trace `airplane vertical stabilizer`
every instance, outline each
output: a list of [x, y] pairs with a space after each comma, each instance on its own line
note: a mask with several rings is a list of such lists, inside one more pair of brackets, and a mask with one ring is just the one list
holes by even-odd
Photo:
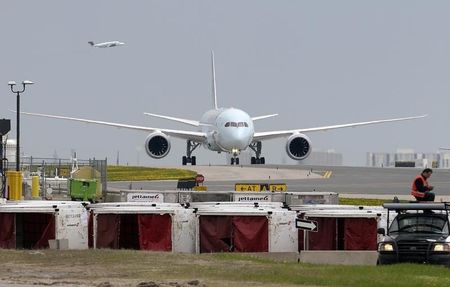
[[212, 70], [212, 94], [213, 102], [214, 106], [213, 107], [214, 109], [218, 109], [217, 98], [216, 93], [216, 89], [215, 72], [214, 54], [214, 53], [215, 52], [211, 51]]

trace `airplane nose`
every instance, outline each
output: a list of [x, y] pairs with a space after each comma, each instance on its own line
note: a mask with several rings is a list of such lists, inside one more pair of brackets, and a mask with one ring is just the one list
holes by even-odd
[[222, 146], [229, 150], [235, 149], [239, 150], [243, 150], [246, 149], [249, 142], [249, 139], [246, 133], [234, 131], [223, 135], [222, 140], [221, 138], [222, 144]]

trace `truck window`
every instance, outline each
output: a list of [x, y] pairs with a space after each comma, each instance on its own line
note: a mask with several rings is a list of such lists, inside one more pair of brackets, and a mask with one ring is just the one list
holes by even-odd
[[449, 234], [448, 225], [445, 216], [436, 215], [432, 216], [428, 216], [423, 214], [418, 213], [416, 214], [408, 214], [398, 215], [393, 221], [389, 229], [390, 232], [395, 233], [399, 233], [403, 232], [408, 233], [432, 233]]

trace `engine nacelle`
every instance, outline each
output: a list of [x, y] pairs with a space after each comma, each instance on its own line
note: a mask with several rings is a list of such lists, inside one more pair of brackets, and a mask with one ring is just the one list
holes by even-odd
[[153, 158], [158, 159], [165, 157], [169, 152], [171, 147], [170, 141], [168, 136], [163, 133], [159, 132], [154, 132], [148, 136], [145, 142], [145, 149], [148, 155]]
[[294, 134], [289, 137], [286, 144], [286, 151], [290, 158], [294, 159], [295, 160], [302, 160], [306, 158], [310, 155], [311, 151], [311, 144], [310, 140], [306, 135], [302, 134]]

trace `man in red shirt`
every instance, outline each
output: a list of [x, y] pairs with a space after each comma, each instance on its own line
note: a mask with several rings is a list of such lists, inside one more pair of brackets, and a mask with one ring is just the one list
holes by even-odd
[[427, 168], [422, 171], [422, 173], [415, 178], [412, 184], [411, 193], [417, 200], [418, 201], [434, 201], [435, 197], [435, 193], [431, 192], [434, 188], [434, 187], [428, 184], [428, 178], [430, 178], [433, 172], [431, 168]]

